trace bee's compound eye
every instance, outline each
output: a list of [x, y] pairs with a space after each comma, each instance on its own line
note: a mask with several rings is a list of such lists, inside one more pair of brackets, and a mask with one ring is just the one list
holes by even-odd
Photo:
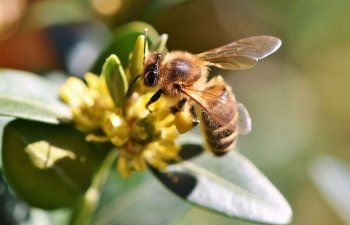
[[157, 71], [153, 70], [152, 70], [148, 72], [147, 72], [145, 76], [144, 82], [146, 86], [152, 87], [156, 86], [157, 82], [157, 79], [158, 75]]

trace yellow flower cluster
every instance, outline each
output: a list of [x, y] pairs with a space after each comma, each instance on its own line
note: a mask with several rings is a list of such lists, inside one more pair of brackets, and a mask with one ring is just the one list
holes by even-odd
[[179, 160], [178, 156], [179, 146], [174, 143], [179, 134], [174, 122], [174, 115], [171, 113], [166, 100], [162, 98], [150, 106], [152, 114], [145, 107], [153, 93], [149, 93], [141, 94], [135, 91], [121, 108], [116, 107], [108, 91], [104, 77], [89, 73], [84, 76], [86, 83], [77, 78], [70, 77], [62, 87], [60, 93], [61, 99], [71, 106], [73, 117], [76, 127], [87, 134], [86, 140], [100, 142], [109, 141], [115, 145], [119, 151], [119, 155], [117, 163], [117, 168], [121, 175], [125, 177], [129, 176], [134, 171], [143, 171], [148, 163], [159, 169], [165, 168], [168, 160]]
[[104, 77], [95, 75], [91, 73], [86, 73], [84, 77], [86, 84], [81, 80], [75, 77], [69, 77], [64, 85], [61, 87], [59, 95], [63, 101], [70, 105], [72, 113], [76, 128], [84, 132], [91, 132], [96, 130], [101, 127], [104, 119], [104, 114], [106, 111], [110, 111], [114, 109], [114, 104], [112, 99], [109, 94]]

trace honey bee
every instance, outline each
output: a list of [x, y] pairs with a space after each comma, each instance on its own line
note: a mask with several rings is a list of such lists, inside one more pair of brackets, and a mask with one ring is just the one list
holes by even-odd
[[196, 106], [197, 111], [191, 110], [194, 119], [200, 113], [199, 119], [204, 136], [208, 147], [215, 155], [219, 156], [223, 155], [235, 147], [238, 134], [248, 134], [251, 130], [251, 120], [247, 110], [241, 103], [237, 102], [231, 89], [224, 81], [221, 76], [217, 76], [208, 81], [209, 66], [214, 66], [222, 69], [237, 70], [246, 69], [255, 66], [258, 60], [262, 59], [276, 51], [281, 46], [281, 40], [275, 37], [269, 36], [255, 36], [239, 40], [211, 50], [198, 54], [193, 54], [183, 51], [173, 51], [163, 54], [156, 52], [152, 52], [147, 55], [144, 64], [144, 70], [142, 76], [144, 85], [148, 87], [157, 88], [157, 90], [146, 105], [147, 107], [159, 99], [163, 95], [169, 98], [177, 101], [175, 108], [180, 111], [184, 109], [186, 105]]

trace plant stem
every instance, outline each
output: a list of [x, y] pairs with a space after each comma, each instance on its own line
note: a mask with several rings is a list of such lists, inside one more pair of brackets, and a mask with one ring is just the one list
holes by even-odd
[[108, 176], [111, 167], [118, 155], [118, 151], [114, 149], [107, 154], [95, 176], [90, 187], [86, 192], [81, 201], [79, 205], [73, 213], [69, 225], [90, 225], [95, 211], [98, 205], [103, 187]]

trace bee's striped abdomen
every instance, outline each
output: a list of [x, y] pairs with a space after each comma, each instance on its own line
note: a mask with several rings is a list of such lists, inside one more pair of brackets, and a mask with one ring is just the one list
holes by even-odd
[[235, 147], [237, 139], [238, 133], [238, 115], [234, 96], [226, 87], [224, 84], [220, 85], [217, 84], [209, 87], [204, 90], [205, 93], [212, 93], [216, 95], [219, 99], [212, 98], [207, 100], [207, 104], [209, 108], [208, 110], [203, 109], [201, 115], [202, 130], [206, 139], [207, 144], [210, 149], [215, 155], [219, 156], [223, 155]]

